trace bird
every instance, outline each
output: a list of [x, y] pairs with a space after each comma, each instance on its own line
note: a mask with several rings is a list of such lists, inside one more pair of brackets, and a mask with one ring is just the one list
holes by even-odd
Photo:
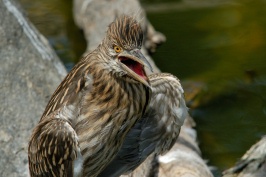
[[261, 177], [266, 176], [266, 136], [263, 136], [258, 142], [251, 146], [251, 147], [241, 158], [235, 165], [235, 166], [228, 169], [223, 172], [223, 177]]
[[150, 102], [146, 112], [140, 120], [134, 125], [126, 136], [124, 143], [113, 161], [100, 173], [98, 177], [117, 177], [124, 174], [127, 174], [137, 168], [147, 157], [153, 153], [157, 156], [162, 155], [169, 151], [176, 141], [178, 137], [181, 127], [183, 124], [185, 119], [188, 115], [188, 109], [185, 102], [183, 89], [178, 78], [171, 74], [167, 73], [157, 73], [149, 76], [150, 85], [152, 93]]
[[145, 67], [152, 71], [152, 67], [140, 50], [142, 45], [143, 33], [139, 23], [132, 17], [124, 15], [117, 18], [109, 25], [104, 38], [97, 48], [79, 61], [67, 75], [55, 91], [47, 105], [39, 122], [33, 130], [29, 143], [28, 152], [29, 169], [31, 177], [81, 177], [85, 176], [96, 177], [115, 157], [121, 147], [126, 135], [138, 120], [143, 117], [149, 104], [151, 93], [150, 82], [145, 70]]

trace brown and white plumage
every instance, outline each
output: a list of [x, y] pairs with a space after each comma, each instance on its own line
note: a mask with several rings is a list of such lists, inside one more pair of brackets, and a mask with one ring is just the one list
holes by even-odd
[[154, 152], [158, 155], [163, 154], [169, 150], [173, 146], [177, 139], [185, 118], [187, 117], [188, 111], [185, 103], [182, 86], [177, 78], [171, 74], [164, 73], [154, 74], [149, 76], [152, 92], [151, 101], [144, 116], [134, 125], [126, 136], [124, 143], [116, 157], [98, 177], [116, 177], [129, 172], [138, 167], [150, 154]]
[[151, 67], [140, 51], [143, 35], [138, 23], [131, 17], [124, 16], [111, 23], [105, 37], [100, 45], [92, 52], [80, 61], [69, 73], [56, 90], [48, 104], [39, 123], [34, 130], [29, 143], [28, 153], [30, 173], [32, 177], [39, 177], [44, 176], [59, 177], [97, 176], [114, 157], [119, 150], [124, 140], [125, 136], [133, 125], [143, 116], [150, 99], [150, 86], [149, 81], [144, 70], [144, 65]]

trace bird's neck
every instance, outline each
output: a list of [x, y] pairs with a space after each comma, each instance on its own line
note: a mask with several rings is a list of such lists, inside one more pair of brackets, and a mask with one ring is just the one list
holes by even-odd
[[[90, 73], [93, 81], [90, 93], [84, 97], [83, 104], [89, 104], [81, 107], [91, 109], [90, 112], [94, 111], [93, 115], [97, 112], [99, 112], [99, 115], [105, 114], [105, 116], [91, 116], [95, 118], [94, 120], [97, 121], [100, 119], [108, 121], [114, 118], [111, 114], [115, 114], [129, 111], [135, 112], [135, 114], [139, 114], [147, 102], [146, 97], [146, 88], [143, 84], [137, 83], [132, 83], [126, 82], [126, 80], [109, 71], [105, 69], [106, 65], [105, 67], [101, 62], [95, 64]], [[110, 112], [113, 110], [116, 112]], [[81, 109], [81, 114], [83, 113]]]
[[[82, 134], [88, 129], [93, 129], [89, 126], [94, 125], [93, 130], [98, 130], [107, 137], [114, 136], [119, 136], [119, 134], [124, 132], [128, 127], [133, 125], [142, 115], [145, 108], [148, 103], [147, 94], [148, 93], [147, 89], [143, 84], [137, 83], [132, 83], [128, 82], [124, 79], [106, 69], [104, 63], [96, 59], [89, 62], [93, 63], [89, 69], [90, 71], [89, 73], [93, 84], [89, 87], [90, 91], [88, 92], [84, 91], [84, 96], [82, 97], [80, 114], [77, 125]], [[113, 130], [109, 129], [113, 126]]]

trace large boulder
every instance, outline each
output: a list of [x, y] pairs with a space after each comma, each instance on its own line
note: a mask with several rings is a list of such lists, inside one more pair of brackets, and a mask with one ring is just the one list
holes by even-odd
[[0, 111], [0, 176], [5, 177], [29, 176], [28, 171], [27, 148], [28, 143], [33, 127], [37, 124], [46, 105], [51, 95], [57, 86], [66, 74], [66, 70], [54, 52], [49, 45], [46, 39], [41, 35], [23, 15], [19, 6], [13, 0], [0, 0], [0, 76], [0, 98], [1, 102]]

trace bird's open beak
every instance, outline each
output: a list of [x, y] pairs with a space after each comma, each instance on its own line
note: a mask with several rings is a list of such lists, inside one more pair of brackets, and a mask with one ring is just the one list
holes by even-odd
[[144, 69], [144, 65], [152, 71], [152, 68], [150, 64], [146, 58], [144, 56], [139, 49], [133, 49], [135, 50], [128, 51], [124, 51], [118, 55], [118, 58], [123, 65], [126, 70], [130, 73], [132, 77], [137, 80], [148, 86], [150, 85], [149, 82], [148, 78]]

